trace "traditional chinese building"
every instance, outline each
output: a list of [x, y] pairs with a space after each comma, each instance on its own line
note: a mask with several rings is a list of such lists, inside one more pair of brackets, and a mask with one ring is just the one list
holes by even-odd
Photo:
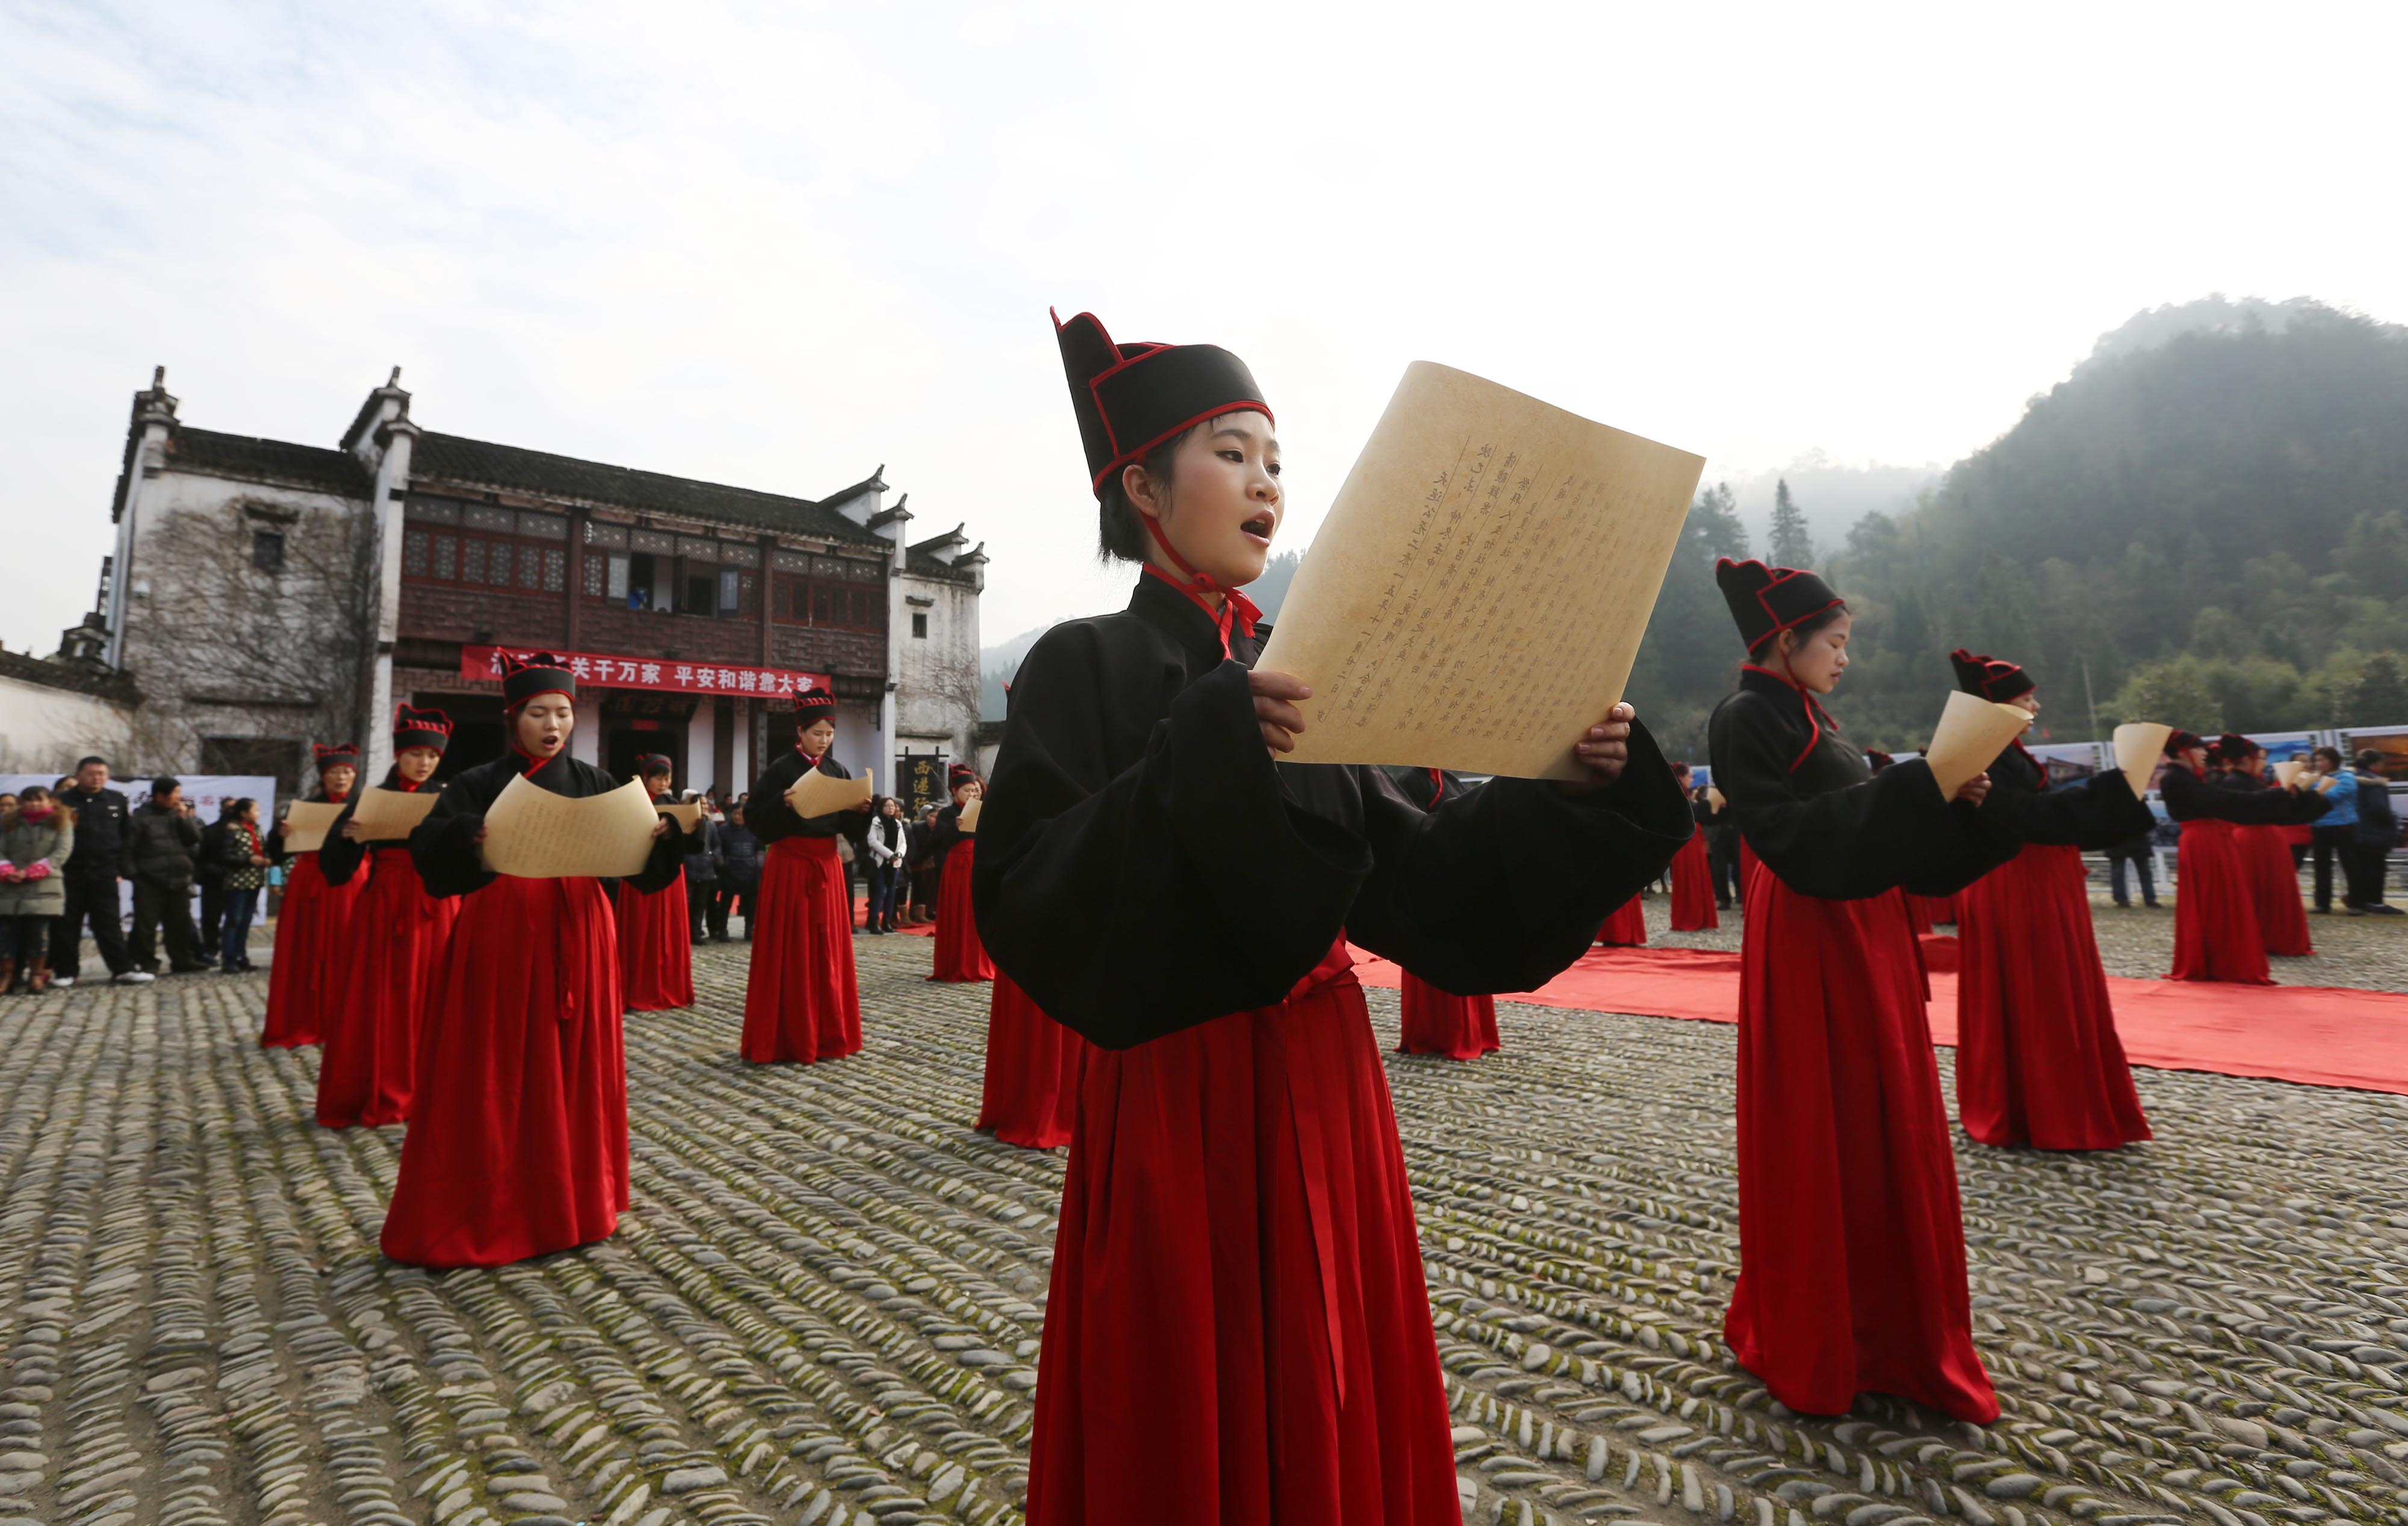
[[298, 777], [309, 743], [358, 739], [380, 774], [394, 700], [446, 708], [458, 724], [446, 772], [494, 756], [502, 747], [498, 654], [548, 649], [569, 659], [586, 691], [572, 751], [618, 774], [647, 751], [671, 757], [681, 784], [738, 792], [794, 734], [792, 693], [803, 682], [830, 687], [839, 699], [838, 756], [875, 770], [883, 792], [897, 777], [974, 755], [978, 725], [977, 606], [986, 559], [960, 528], [913, 545], [904, 499], [889, 504], [882, 468], [822, 498], [804, 498], [656, 474], [425, 430], [394, 373], [330, 449], [223, 434], [184, 425], [160, 375], [136, 399], [114, 504], [118, 549], [104, 572], [99, 611], [79, 635], [140, 691], [132, 766]]

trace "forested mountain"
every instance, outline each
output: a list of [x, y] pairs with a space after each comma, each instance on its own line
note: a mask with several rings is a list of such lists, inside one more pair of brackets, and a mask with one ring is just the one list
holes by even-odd
[[[1833, 702], [1851, 736], [1870, 746], [1919, 747], [1952, 680], [1945, 652], [1961, 644], [2025, 663], [2040, 680], [2046, 726], [2061, 740], [2092, 736], [2085, 677], [2102, 729], [2128, 715], [2212, 731], [2408, 723], [2408, 679], [2396, 654], [2408, 650], [2408, 331], [2311, 303], [2236, 304], [2216, 299], [2139, 314], [1992, 445], [1957, 464], [1907, 513], [1864, 515], [1823, 567], [1855, 609], [1854, 664]], [[1714, 557], [1746, 550], [1730, 492], [1716, 488], [1695, 504], [1632, 679], [1631, 695], [1675, 751], [1703, 757], [1702, 722], [1742, 655], [1711, 576]]]

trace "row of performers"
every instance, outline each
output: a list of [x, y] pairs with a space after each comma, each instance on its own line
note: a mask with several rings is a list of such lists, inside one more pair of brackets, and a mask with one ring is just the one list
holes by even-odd
[[[1101, 549], [1141, 572], [1125, 611], [1054, 627], [1017, 673], [974, 876], [979, 929], [997, 965], [1040, 1009], [1085, 1039], [1040, 1359], [1026, 1511], [1041, 1526], [1116, 1520], [1457, 1521], [1450, 1429], [1401, 1147], [1349, 943], [1405, 968], [1408, 1046], [1469, 1055], [1494, 1047], [1493, 993], [1535, 989], [1579, 959], [1615, 912], [1699, 843], [1697, 803], [1626, 706], [1599, 719], [1574, 746], [1586, 777], [1573, 785], [1504, 778], [1465, 791], [1442, 776], [1278, 762], [1304, 725], [1302, 683], [1254, 666], [1267, 634], [1240, 589], [1261, 571], [1284, 508], [1272, 413], [1241, 361], [1213, 346], [1117, 345], [1088, 314], [1055, 326], [1097, 505]], [[1984, 1424], [1999, 1406], [1973, 1344], [1952, 1145], [1926, 1018], [1926, 982], [1903, 893], [1967, 897], [1991, 938], [1969, 953], [1998, 983], [1959, 1059], [1982, 1078], [1968, 1120], [1986, 1141], [2103, 1148], [2147, 1136], [2107, 1008], [2077, 853], [2148, 831], [2152, 818], [2120, 773], [2057, 789], [2020, 746], [1948, 798], [1921, 761], [1872, 774], [1821, 704], [1847, 664], [1848, 609], [1813, 572], [1728, 562], [1717, 570], [1748, 660], [1709, 728], [1715, 784], [1745, 849], [1738, 1121], [1742, 1268], [1725, 1329], [1736, 1355], [1792, 1410], [1831, 1414], [1879, 1390]], [[2307, 820], [2315, 799], [2187, 792], [2176, 777], [2166, 793], [2178, 820]], [[2032, 687], [2017, 669], [1964, 654], [1967, 685], [2002, 701]], [[2199, 761], [2178, 735], [2170, 779]], [[2200, 900], [2239, 891], [2208, 871]]]
[[[510, 750], [441, 786], [432, 782], [452, 728], [442, 712], [401, 706], [395, 715], [388, 790], [441, 792], [408, 841], [363, 841], [356, 824], [358, 752], [349, 746], [317, 749], [320, 788], [310, 798], [345, 806], [319, 849], [280, 855], [291, 862], [262, 1040], [266, 1047], [322, 1046], [315, 1117], [325, 1127], [410, 1123], [382, 1245], [394, 1259], [427, 1266], [497, 1265], [609, 1235], [628, 1199], [623, 1012], [690, 1005], [694, 993], [682, 860], [694, 842], [664, 813], [646, 868], [624, 880], [528, 879], [489, 873], [480, 855], [484, 813], [514, 776], [562, 797], [585, 798], [616, 787], [600, 770], [566, 755], [576, 710], [575, 677], [551, 656], [513, 663], [503, 682]], [[812, 1062], [854, 1054], [863, 1043], [852, 941], [852, 903], [836, 840], [872, 830], [868, 804], [825, 816], [798, 817], [787, 794], [808, 768], [849, 779], [832, 755], [834, 697], [817, 691], [797, 697], [798, 745], [765, 770], [748, 807], [748, 823], [767, 846], [753, 923], [741, 1052], [752, 1062]], [[959, 827], [962, 807], [981, 788], [972, 771], [956, 767], [936, 835], [947, 870], [936, 938], [937, 979], [985, 979], [991, 974], [969, 913], [974, 839]], [[991, 1084], [992, 1127], [1055, 1144], [1058, 1085], [1029, 1097]], [[638, 767], [658, 805], [670, 801], [668, 760], [647, 756]]]

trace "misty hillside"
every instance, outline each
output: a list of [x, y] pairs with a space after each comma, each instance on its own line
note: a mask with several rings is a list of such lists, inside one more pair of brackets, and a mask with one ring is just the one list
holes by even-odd
[[[2394, 654], [2408, 650], [2408, 331], [2307, 302], [2238, 304], [2216, 299], [2138, 314], [1991, 445], [1952, 466], [1918, 507], [1861, 517], [1822, 562], [1856, 613], [1853, 667], [1834, 704], [1852, 735], [1870, 745], [1919, 746], [1951, 680], [1945, 652], [1960, 643], [2033, 668], [2056, 735], [2088, 737], [2093, 699], [2102, 727], [2125, 712], [2204, 730], [2408, 723], [2408, 690]], [[1711, 578], [1713, 558], [1755, 546], [1732, 494], [1710, 489], [1695, 506], [1632, 681], [1633, 698], [1658, 718], [1676, 749], [1700, 750], [1702, 721], [1741, 654]]]

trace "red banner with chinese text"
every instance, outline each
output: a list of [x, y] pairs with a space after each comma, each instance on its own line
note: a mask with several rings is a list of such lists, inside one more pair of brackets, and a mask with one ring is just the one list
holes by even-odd
[[[598, 653], [554, 651], [582, 686], [787, 699], [809, 688], [832, 689], [832, 678], [827, 675], [751, 664], [742, 665]], [[460, 673], [463, 678], [498, 682], [503, 677], [502, 656], [530, 657], [540, 648], [506, 649], [490, 646], [463, 645]]]

